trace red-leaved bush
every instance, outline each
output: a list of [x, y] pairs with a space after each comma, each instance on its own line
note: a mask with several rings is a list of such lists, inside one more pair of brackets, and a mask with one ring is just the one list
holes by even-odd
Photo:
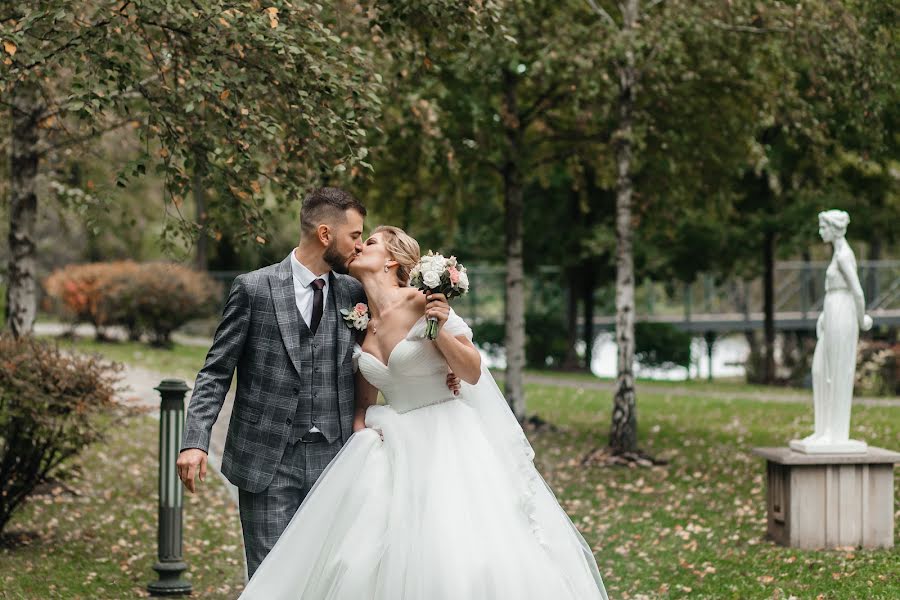
[[171, 332], [190, 320], [214, 314], [221, 292], [221, 286], [207, 274], [173, 263], [160, 262], [140, 263], [121, 261], [68, 266], [52, 273], [45, 282], [46, 292], [51, 301], [49, 308], [61, 317], [74, 323], [86, 321], [96, 326], [99, 337], [103, 337], [103, 328], [113, 325], [126, 327], [131, 339], [137, 340], [146, 333], [152, 343], [160, 345], [169, 344]]

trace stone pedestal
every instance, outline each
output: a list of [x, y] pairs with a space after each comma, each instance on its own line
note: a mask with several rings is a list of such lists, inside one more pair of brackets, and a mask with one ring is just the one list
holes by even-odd
[[900, 453], [869, 446], [864, 454], [803, 454], [786, 447], [754, 447], [753, 453], [767, 460], [767, 536], [778, 544], [805, 549], [817, 549], [856, 546], [867, 548], [892, 548], [894, 536], [894, 463], [900, 463]]
[[834, 442], [825, 444], [812, 442], [807, 442], [803, 440], [792, 440], [789, 444], [790, 449], [800, 453], [809, 454], [862, 454], [866, 453], [868, 448], [866, 443], [856, 440], [849, 440], [842, 442]]

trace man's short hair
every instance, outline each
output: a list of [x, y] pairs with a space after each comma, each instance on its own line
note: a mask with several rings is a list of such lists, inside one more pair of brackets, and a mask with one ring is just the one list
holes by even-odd
[[346, 221], [346, 210], [351, 209], [355, 210], [363, 216], [367, 215], [366, 208], [351, 194], [338, 188], [330, 187], [317, 188], [309, 193], [303, 201], [300, 212], [301, 230], [301, 236], [313, 236], [318, 226], [323, 223], [328, 224], [342, 223]]

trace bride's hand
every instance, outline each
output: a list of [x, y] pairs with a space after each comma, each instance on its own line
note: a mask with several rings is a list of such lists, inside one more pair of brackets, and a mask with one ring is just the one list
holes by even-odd
[[425, 310], [425, 315], [427, 319], [433, 317], [437, 319], [439, 328], [443, 326], [449, 318], [450, 306], [444, 294], [438, 293], [427, 293], [426, 298], [427, 302]]

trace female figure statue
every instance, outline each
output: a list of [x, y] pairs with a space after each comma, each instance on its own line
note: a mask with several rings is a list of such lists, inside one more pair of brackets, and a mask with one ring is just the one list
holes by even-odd
[[833, 245], [833, 255], [825, 275], [825, 298], [816, 328], [817, 338], [812, 367], [814, 413], [814, 433], [802, 440], [791, 441], [790, 448], [805, 453], [864, 453], [867, 449], [867, 443], [849, 439], [849, 425], [855, 375], [857, 345], [859, 330], [868, 331], [872, 326], [872, 318], [865, 314], [865, 298], [858, 278], [856, 259], [844, 236], [850, 219], [848, 213], [838, 210], [829, 210], [819, 213], [819, 233], [823, 241]]

